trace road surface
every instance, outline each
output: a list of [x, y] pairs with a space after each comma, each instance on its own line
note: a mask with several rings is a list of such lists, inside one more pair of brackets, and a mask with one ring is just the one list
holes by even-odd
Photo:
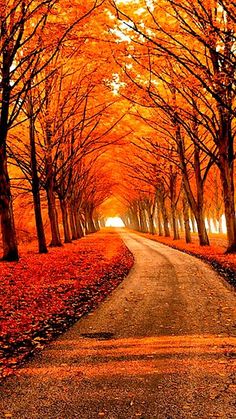
[[105, 302], [93, 313], [84, 318], [40, 354], [18, 371], [18, 376], [9, 378], [0, 390], [1, 417], [24, 418], [90, 419], [97, 418], [122, 419], [139, 418], [145, 419], [218, 418], [236, 418], [236, 295], [224, 283], [212, 269], [197, 259], [134, 234], [123, 233], [123, 238], [135, 257], [135, 265], [129, 275]]

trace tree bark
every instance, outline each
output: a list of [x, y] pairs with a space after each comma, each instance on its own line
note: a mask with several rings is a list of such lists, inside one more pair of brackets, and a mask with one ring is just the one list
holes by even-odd
[[184, 219], [185, 235], [185, 239], [186, 243], [190, 243], [192, 242], [191, 237], [191, 233], [189, 219], [189, 208], [186, 196], [185, 197], [185, 193], [183, 199], [183, 215]]
[[140, 228], [141, 232], [146, 233], [148, 232], [148, 227], [147, 223], [146, 214], [144, 209], [141, 203], [139, 205], [139, 212]]
[[78, 235], [77, 233], [75, 217], [73, 208], [71, 207], [73, 206], [71, 206], [68, 212], [69, 214], [70, 229], [71, 233], [71, 238], [72, 240], [76, 240], [78, 239]]
[[176, 205], [177, 200], [176, 195], [176, 191], [177, 173], [172, 171], [174, 170], [173, 169], [171, 165], [170, 170], [170, 189], [171, 209], [172, 222], [173, 232], [173, 239], [175, 240], [179, 240], [180, 236], [179, 235], [178, 223], [177, 218], [177, 212], [176, 208], [177, 204]]
[[183, 214], [179, 212], [178, 213], [177, 215], [178, 219], [178, 223], [180, 231], [180, 232], [184, 232], [185, 231], [184, 222]]
[[132, 228], [137, 231], [140, 231], [140, 227], [139, 218], [137, 212], [137, 208], [131, 209], [130, 212], [131, 221], [132, 225]]
[[146, 204], [146, 209], [148, 224], [148, 232], [153, 235], [155, 234], [154, 218], [154, 214], [151, 208], [152, 205], [150, 201], [147, 201]]
[[93, 218], [93, 209], [92, 209], [89, 207], [85, 209], [85, 213], [86, 229], [86, 234], [91, 234], [96, 232], [96, 230]]
[[71, 237], [69, 223], [68, 216], [68, 212], [67, 203], [65, 199], [59, 198], [60, 202], [60, 206], [62, 215], [63, 228], [64, 232], [64, 242], [66, 243], [70, 243], [72, 242]]
[[16, 235], [13, 213], [12, 202], [12, 198], [10, 188], [10, 180], [8, 175], [7, 164], [7, 159], [3, 152], [2, 154], [2, 149], [0, 149], [0, 206], [1, 222], [1, 226], [3, 249], [3, 255], [2, 260], [9, 261], [18, 261], [19, 259], [18, 249]]
[[190, 216], [191, 220], [192, 232], [195, 233], [196, 233], [195, 220], [195, 219], [194, 215], [192, 211], [190, 211], [191, 215]]
[[[10, 181], [7, 164], [6, 144], [7, 140], [10, 99], [10, 93], [11, 89], [10, 84], [10, 77], [11, 55], [10, 46], [8, 42], [3, 49], [2, 55], [1, 72], [1, 78], [2, 100], [0, 120], [0, 204], [1, 228], [3, 247], [3, 260], [8, 261], [17, 261], [19, 258], [14, 219], [13, 212], [12, 199]], [[7, 34], [6, 19], [4, 18], [1, 23], [1, 35], [3, 38]]]
[[228, 244], [227, 253], [236, 253], [236, 220], [235, 215], [234, 188], [234, 176], [233, 163], [229, 165], [222, 159], [220, 171], [221, 178], [222, 184], [225, 213], [226, 224], [227, 228], [227, 232]]
[[159, 236], [163, 236], [163, 228], [161, 220], [161, 211], [159, 202], [157, 199], [157, 220], [158, 234]]
[[164, 233], [165, 237], [170, 237], [170, 233], [169, 224], [168, 215], [165, 203], [165, 199], [163, 191], [163, 190], [162, 186], [161, 188], [158, 188], [157, 196], [158, 196], [159, 203], [163, 221]]
[[195, 217], [197, 225], [199, 241], [200, 246], [204, 246], [209, 245], [209, 241], [206, 229], [204, 215], [204, 201], [203, 196], [204, 192], [203, 185], [203, 181], [201, 177], [200, 164], [199, 154], [199, 150], [198, 146], [194, 143], [194, 163], [196, 184], [197, 194], [196, 200], [191, 187], [186, 164], [184, 150], [184, 146], [179, 130], [178, 132], [178, 150], [179, 156], [182, 172], [183, 180], [183, 184], [187, 199], [190, 207]]
[[48, 208], [48, 213], [50, 222], [51, 232], [51, 240], [50, 247], [61, 247], [62, 245], [61, 241], [60, 236], [58, 221], [58, 216], [56, 206], [56, 200], [55, 195], [53, 189], [53, 183], [51, 179], [50, 178], [46, 190], [47, 194]]
[[30, 122], [29, 120], [30, 126], [30, 152], [31, 160], [32, 182], [32, 190], [34, 206], [35, 219], [36, 225], [38, 244], [39, 253], [43, 254], [48, 252], [46, 243], [46, 239], [44, 229], [42, 215], [41, 207], [40, 190], [40, 186], [37, 167], [36, 147], [35, 142], [35, 120], [33, 114], [33, 108], [31, 100], [30, 103]]
[[77, 232], [78, 238], [80, 238], [84, 237], [84, 233], [83, 226], [80, 216], [79, 211], [76, 211], [75, 215], [76, 225]]

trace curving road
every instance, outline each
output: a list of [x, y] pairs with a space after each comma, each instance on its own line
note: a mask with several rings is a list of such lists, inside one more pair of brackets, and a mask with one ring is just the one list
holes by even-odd
[[126, 244], [134, 254], [136, 263], [130, 274], [105, 302], [93, 313], [84, 318], [18, 372], [18, 376], [8, 379], [0, 390], [1, 417], [24, 418], [91, 419], [95, 418], [126, 419], [139, 418], [146, 419], [219, 418], [223, 419], [236, 418], [236, 295], [211, 268], [197, 259], [134, 234], [122, 233]]

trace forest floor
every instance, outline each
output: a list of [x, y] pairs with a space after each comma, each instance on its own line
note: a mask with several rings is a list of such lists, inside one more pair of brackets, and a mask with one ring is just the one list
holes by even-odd
[[128, 273], [133, 264], [133, 257], [117, 233], [106, 230], [86, 237], [78, 241], [59, 248], [50, 249], [49, 253], [45, 255], [38, 255], [34, 243], [21, 249], [21, 257], [19, 262], [6, 263], [0, 261], [0, 279], [1, 283], [0, 298], [0, 378], [6, 377], [13, 372], [16, 367], [35, 351], [44, 347], [45, 343], [51, 340], [66, 329], [83, 315], [97, 306], [122, 280]]
[[197, 257], [205, 261], [211, 265], [220, 275], [224, 276], [228, 283], [236, 289], [236, 254], [225, 254], [227, 246], [227, 239], [225, 234], [209, 234], [210, 246], [200, 246], [198, 243], [198, 237], [196, 233], [192, 233], [192, 243], [187, 244], [182, 236], [180, 240], [175, 240], [171, 237], [165, 237], [143, 233], [138, 233], [139, 235], [169, 246], [173, 248], [184, 252]]

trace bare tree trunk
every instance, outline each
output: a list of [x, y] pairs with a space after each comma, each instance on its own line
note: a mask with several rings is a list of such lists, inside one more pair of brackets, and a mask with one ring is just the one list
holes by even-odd
[[42, 216], [41, 206], [40, 193], [38, 189], [34, 184], [34, 182], [32, 182], [32, 189], [34, 208], [35, 218], [37, 234], [38, 244], [39, 254], [44, 254], [48, 252], [47, 247]]
[[149, 229], [148, 229], [150, 234], [154, 235], [155, 233], [155, 229], [153, 215], [151, 211], [150, 206], [148, 203], [146, 206], [147, 215], [148, 219]]
[[138, 215], [135, 209], [131, 209], [130, 212], [132, 227], [134, 230], [139, 231], [140, 231], [140, 225]]
[[200, 208], [199, 210], [196, 216], [195, 215], [198, 230], [199, 242], [200, 245], [203, 246], [208, 246], [209, 244], [209, 240], [206, 229], [204, 215], [203, 211]]
[[78, 238], [80, 238], [84, 237], [84, 232], [82, 223], [80, 215], [78, 209], [75, 214], [76, 226]]
[[[0, 204], [1, 228], [3, 247], [3, 260], [8, 261], [17, 261], [19, 258], [14, 219], [13, 212], [11, 190], [7, 164], [6, 145], [8, 130], [9, 104], [10, 104], [10, 93], [11, 89], [10, 84], [10, 50], [9, 52], [10, 45], [6, 43], [2, 53], [3, 62], [1, 64], [1, 87], [2, 93], [1, 98], [2, 102], [0, 118]], [[6, 19], [3, 19], [1, 26], [2, 37], [7, 34], [6, 23]]]
[[12, 205], [12, 199], [10, 189], [10, 180], [8, 175], [7, 164], [7, 160], [6, 155], [3, 154], [2, 149], [0, 149], [0, 206], [1, 222], [1, 226], [3, 249], [3, 255], [2, 260], [9, 261], [17, 261], [19, 258], [14, 221]]
[[36, 147], [35, 144], [35, 120], [33, 114], [33, 106], [30, 97], [30, 110], [29, 108], [30, 114], [30, 150], [31, 160], [32, 182], [32, 193], [33, 195], [34, 209], [36, 226], [38, 243], [39, 253], [43, 254], [48, 252], [46, 243], [46, 239], [44, 229], [42, 215], [41, 207], [40, 190], [40, 186], [37, 167]]
[[195, 224], [196, 220], [195, 222], [195, 217], [192, 211], [193, 210], [190, 210], [191, 224], [192, 228], [192, 232], [195, 233], [196, 233], [196, 229]]
[[[105, 228], [105, 221], [103, 217], [101, 220], [100, 218], [100, 224], [101, 228]], [[124, 222], [125, 226], [127, 226], [126, 222], [127, 224], [127, 220], [125, 221]]]
[[225, 212], [225, 217], [226, 221], [227, 231], [228, 244], [227, 253], [236, 253], [236, 224], [234, 194], [234, 187], [233, 162], [231, 167], [224, 162], [221, 167], [221, 178], [223, 191], [223, 195]]
[[179, 240], [180, 236], [179, 237], [179, 232], [177, 220], [177, 212], [176, 207], [177, 205], [176, 200], [177, 202], [176, 191], [177, 173], [173, 171], [173, 169], [171, 165], [170, 167], [170, 189], [171, 209], [172, 222], [173, 232], [173, 239], [175, 240]]
[[46, 191], [47, 195], [48, 207], [48, 213], [50, 222], [51, 232], [51, 241], [50, 246], [53, 247], [58, 247], [62, 246], [59, 229], [58, 220], [58, 216], [56, 206], [56, 202], [55, 195], [53, 189], [53, 183], [49, 179]]
[[152, 214], [148, 212], [149, 229], [150, 234], [154, 235], [155, 233], [155, 229], [153, 216]]
[[203, 192], [204, 194], [203, 185], [203, 181], [201, 177], [199, 150], [198, 146], [194, 143], [194, 163], [196, 184], [197, 194], [197, 198], [195, 199], [190, 183], [188, 174], [184, 152], [184, 145], [179, 132], [178, 149], [183, 179], [183, 184], [187, 199], [191, 209], [195, 217], [198, 231], [199, 243], [202, 246], [209, 245], [209, 241], [206, 229], [204, 215], [204, 205]]
[[219, 217], [218, 224], [219, 222], [218, 226], [219, 224], [219, 229], [218, 230], [219, 234], [222, 234], [223, 232], [222, 217]]
[[170, 233], [168, 215], [167, 210], [166, 208], [164, 194], [162, 190], [158, 190], [158, 199], [160, 206], [161, 213], [162, 215], [164, 231], [165, 237], [170, 237]]
[[212, 229], [211, 220], [210, 216], [207, 217], [208, 230], [210, 234], [212, 233]]
[[215, 212], [212, 219], [213, 222], [214, 230], [216, 233], [218, 228], [217, 220], [215, 216]]
[[88, 225], [88, 229], [89, 233], [95, 233], [96, 231], [96, 230], [95, 226], [94, 221], [91, 214], [89, 214], [87, 219]]
[[159, 236], [163, 236], [163, 228], [161, 220], [161, 211], [159, 202], [157, 199], [157, 222], [158, 234]]
[[148, 232], [148, 227], [147, 223], [146, 214], [144, 209], [141, 203], [140, 202], [139, 209], [139, 214], [140, 226], [141, 232], [146, 233]]
[[184, 192], [183, 203], [183, 215], [184, 219], [185, 235], [185, 239], [186, 243], [191, 243], [191, 233], [189, 219], [189, 207], [187, 199]]
[[73, 206], [71, 206], [68, 212], [69, 214], [70, 227], [72, 238], [71, 236], [72, 240], [77, 240], [78, 238], [76, 226], [75, 216], [74, 215], [74, 211], [72, 207]]
[[68, 212], [67, 203], [65, 199], [59, 198], [60, 202], [60, 206], [62, 215], [63, 228], [64, 232], [64, 242], [66, 243], [70, 243], [72, 242], [71, 237], [69, 223], [68, 216]]
[[94, 218], [94, 223], [96, 231], [99, 231], [100, 229], [99, 222], [97, 217]]
[[184, 222], [183, 213], [182, 215], [179, 211], [178, 214], [178, 219], [180, 231], [183, 232], [185, 231]]
[[85, 209], [85, 213], [86, 227], [86, 234], [91, 234], [96, 232], [96, 230], [93, 218], [93, 210], [89, 207]]

